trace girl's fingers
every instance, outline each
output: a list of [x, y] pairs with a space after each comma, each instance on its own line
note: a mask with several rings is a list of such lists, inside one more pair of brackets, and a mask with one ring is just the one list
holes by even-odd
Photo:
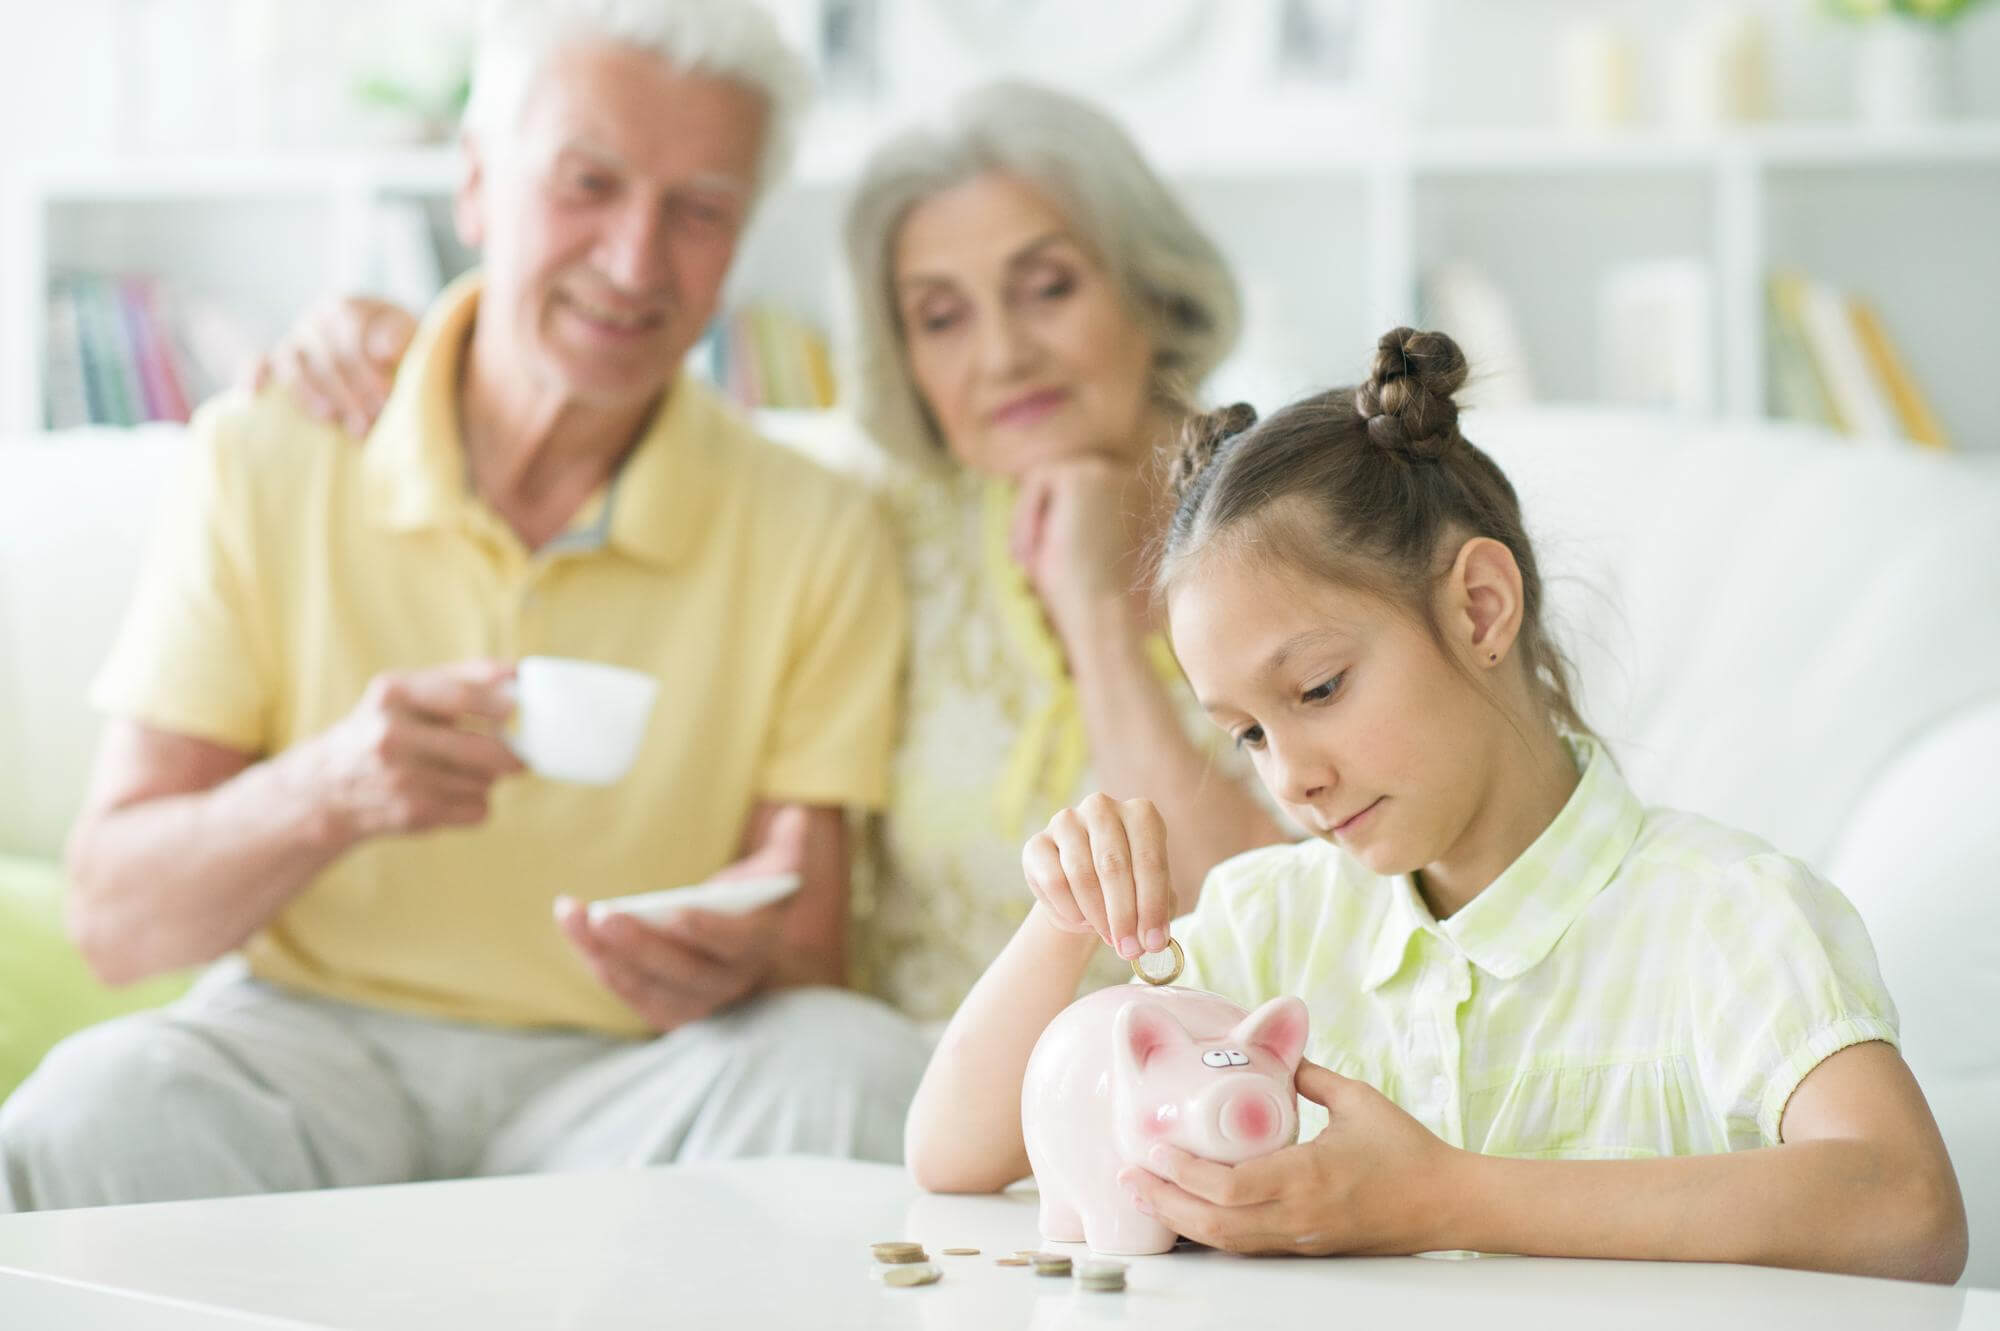
[[1037, 835], [1028, 842], [1023, 851], [1023, 869], [1031, 890], [1046, 908], [1053, 922], [1062, 930], [1075, 933], [1090, 932], [1090, 927], [1076, 907], [1061, 865], [1058, 851], [1052, 838], [1045, 832]]
[[1166, 851], [1166, 828], [1153, 802], [1141, 798], [1124, 801], [1118, 808], [1129, 850], [1136, 901], [1136, 927], [1143, 952], [1156, 952], [1165, 948], [1175, 905]]
[[1063, 874], [1076, 907], [1093, 932], [1115, 946], [1110, 934], [1104, 906], [1103, 891], [1096, 872], [1089, 833], [1081, 817], [1071, 808], [1059, 812], [1052, 821], [1048, 832], [1055, 844]]
[[1093, 869], [1099, 881], [1107, 930], [1105, 936], [1121, 957], [1131, 961], [1142, 953], [1136, 931], [1137, 897], [1132, 874], [1132, 852], [1117, 803], [1101, 792], [1089, 796], [1077, 807], [1088, 835]]
[[1277, 1200], [1296, 1171], [1295, 1161], [1279, 1161], [1274, 1169], [1270, 1155], [1233, 1165], [1208, 1160], [1163, 1143], [1154, 1146], [1140, 1164], [1147, 1170], [1172, 1183], [1194, 1197], [1218, 1206], [1238, 1207], [1263, 1204]]

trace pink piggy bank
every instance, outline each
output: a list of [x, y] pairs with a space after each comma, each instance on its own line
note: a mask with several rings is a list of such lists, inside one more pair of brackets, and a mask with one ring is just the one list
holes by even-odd
[[1169, 1251], [1178, 1236], [1158, 1220], [1138, 1212], [1115, 1177], [1127, 1164], [1145, 1166], [1149, 1148], [1162, 1141], [1212, 1160], [1235, 1164], [1294, 1143], [1298, 1129], [1294, 1076], [1304, 1048], [1308, 1021], [1306, 1006], [1296, 997], [1275, 998], [1248, 1015], [1238, 1005], [1200, 990], [1131, 984], [1086, 994], [1057, 1016], [1040, 1037], [1027, 1066], [1022, 1093], [1022, 1126], [1027, 1152], [1040, 1191], [1040, 1231], [1048, 1242], [1083, 1241], [1100, 1254], [1140, 1255]]

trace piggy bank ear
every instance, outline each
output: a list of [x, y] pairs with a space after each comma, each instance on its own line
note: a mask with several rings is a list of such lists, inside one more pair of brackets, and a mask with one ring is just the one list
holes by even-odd
[[1249, 1015], [1230, 1033], [1230, 1041], [1241, 1046], [1262, 1048], [1276, 1058], [1290, 1071], [1295, 1071], [1304, 1051], [1308, 1024], [1308, 1013], [1303, 1001], [1293, 995], [1271, 999]]
[[1182, 1025], [1162, 1004], [1139, 1000], [1126, 1004], [1116, 1015], [1112, 1030], [1114, 1064], [1121, 1071], [1134, 1074], [1142, 1073], [1155, 1058], [1179, 1050], [1192, 1051], [1193, 1042]]

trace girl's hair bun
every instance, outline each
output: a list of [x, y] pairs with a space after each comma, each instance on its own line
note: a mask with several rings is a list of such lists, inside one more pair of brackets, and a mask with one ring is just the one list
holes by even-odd
[[1380, 338], [1367, 381], [1355, 390], [1355, 404], [1366, 425], [1369, 439], [1378, 446], [1410, 458], [1435, 460], [1444, 457], [1460, 438], [1457, 427], [1458, 410], [1452, 395], [1467, 381], [1468, 365], [1458, 345], [1445, 334], [1398, 327]]
[[1240, 402], [1210, 412], [1189, 414], [1184, 420], [1179, 445], [1169, 473], [1169, 482], [1173, 496], [1178, 501], [1213, 462], [1221, 449], [1228, 441], [1257, 424], [1257, 413], [1249, 404]]

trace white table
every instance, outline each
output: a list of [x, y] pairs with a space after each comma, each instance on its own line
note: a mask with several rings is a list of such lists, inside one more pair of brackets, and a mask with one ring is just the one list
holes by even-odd
[[[1563, 1327], [1783, 1331], [1936, 1331], [2000, 1327], [2000, 1293], [1739, 1267], [1524, 1259], [1245, 1259], [1194, 1248], [1132, 1261], [1125, 1294], [1097, 1294], [993, 1259], [1039, 1243], [1033, 1193], [974, 1198], [921, 1195], [900, 1169], [823, 1160], [790, 1159], [659, 1169], [485, 1180], [0, 1217], [0, 1327], [25, 1331], [228, 1331], [235, 1328], [368, 1328], [372, 1331], [738, 1328], [1144, 1329], [1323, 1326], [1545, 1331]], [[898, 1290], [877, 1282], [867, 1244], [896, 1237], [923, 1241], [946, 1274], [938, 1285]], [[945, 1246], [980, 1247], [979, 1257], [942, 1257]]]

